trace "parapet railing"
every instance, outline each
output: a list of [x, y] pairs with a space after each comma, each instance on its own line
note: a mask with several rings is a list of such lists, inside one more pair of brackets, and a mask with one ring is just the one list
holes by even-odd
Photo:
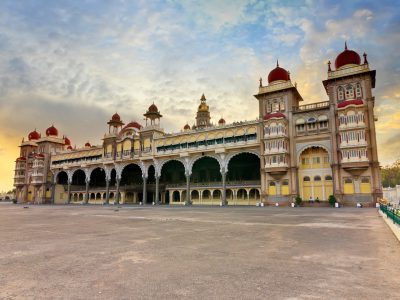
[[330, 103], [329, 101], [322, 101], [324, 102], [319, 102], [310, 104], [302, 105], [297, 107], [293, 107], [293, 111], [296, 112], [300, 112], [305, 111], [318, 109], [327, 108], [329, 107]]
[[386, 216], [392, 220], [394, 224], [396, 224], [400, 226], [400, 209], [396, 208], [395, 207], [386, 205], [381, 203], [380, 205], [380, 209], [384, 214], [385, 212]]

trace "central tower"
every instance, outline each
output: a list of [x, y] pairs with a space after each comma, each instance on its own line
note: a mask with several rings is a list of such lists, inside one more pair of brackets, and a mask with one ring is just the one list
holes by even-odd
[[203, 94], [200, 100], [201, 100], [201, 102], [198, 108], [197, 114], [196, 117], [196, 127], [199, 128], [205, 128], [211, 126], [210, 119], [211, 119], [210, 116], [209, 107], [206, 103], [206, 99], [204, 94]]

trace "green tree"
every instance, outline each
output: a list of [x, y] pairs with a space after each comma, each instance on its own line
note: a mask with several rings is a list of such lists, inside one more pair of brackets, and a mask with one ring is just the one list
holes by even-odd
[[391, 165], [386, 166], [381, 169], [382, 177], [382, 183], [383, 187], [387, 187], [391, 186], [392, 187], [396, 185], [400, 185], [400, 160], [399, 158], [396, 162]]

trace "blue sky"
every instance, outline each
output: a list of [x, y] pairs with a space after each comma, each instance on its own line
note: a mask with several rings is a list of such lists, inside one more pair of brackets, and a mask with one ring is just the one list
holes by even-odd
[[400, 89], [398, 84], [400, 77], [400, 1], [240, 1], [236, 0], [208, 1], [93, 1], [13, 1], [1, 0], [0, 5], [0, 138], [0, 190], [11, 186], [13, 162], [18, 155], [18, 145], [22, 138], [35, 128], [42, 132], [52, 123], [78, 147], [88, 141], [98, 145], [106, 129], [106, 122], [116, 110], [126, 122], [133, 120], [143, 122], [143, 113], [154, 100], [164, 116], [162, 123], [167, 132], [180, 130], [186, 122], [193, 123], [197, 105], [202, 93], [206, 94], [214, 123], [222, 116], [229, 122], [257, 118], [257, 103], [253, 95], [257, 89], [259, 76], [266, 78], [278, 58], [281, 66], [289, 70], [306, 103], [327, 100], [321, 81], [326, 78], [327, 60], [333, 61], [347, 40], [350, 48], [362, 53], [367, 51], [370, 67], [377, 70], [377, 84], [375, 89], [378, 138], [381, 163], [386, 164], [400, 157]]

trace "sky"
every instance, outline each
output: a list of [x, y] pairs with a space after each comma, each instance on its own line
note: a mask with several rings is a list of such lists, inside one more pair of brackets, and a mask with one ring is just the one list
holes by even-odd
[[257, 100], [252, 96], [257, 92], [260, 76], [266, 82], [269, 71], [274, 68], [278, 58], [280, 66], [290, 71], [292, 81], [297, 82], [299, 91], [307, 103], [328, 100], [321, 81], [327, 78], [327, 60], [333, 61], [344, 48], [344, 41], [360, 55], [366, 51], [371, 68], [378, 71], [375, 91], [379, 158], [382, 165], [390, 164], [400, 157], [400, 1], [387, 0], [375, 1], [312, 1], [223, 0], [215, 1], [168, 0], [164, 1], [92, 0], [49, 1], [29, 0], [1, 0], [0, 5], [0, 191], [12, 189], [14, 162], [19, 155], [18, 144], [35, 128], [42, 133], [53, 124], [78, 147], [88, 141], [93, 144], [101, 144], [101, 138], [108, 129], [106, 123], [116, 111], [126, 123], [133, 120], [143, 124], [143, 115], [150, 104], [155, 103], [163, 115], [162, 124], [166, 132], [179, 131], [187, 122], [192, 126], [200, 97], [204, 92], [211, 110], [212, 122], [216, 123], [222, 115], [227, 122], [255, 119], [258, 115]]

